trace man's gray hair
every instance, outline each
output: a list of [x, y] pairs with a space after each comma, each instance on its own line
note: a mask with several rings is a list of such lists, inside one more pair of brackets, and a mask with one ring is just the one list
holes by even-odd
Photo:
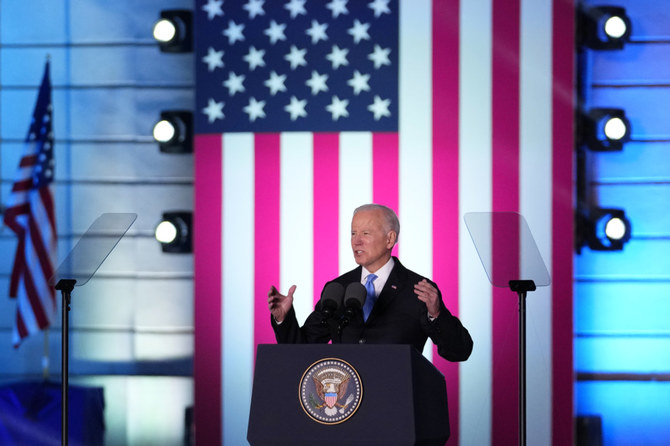
[[353, 215], [360, 211], [366, 211], [381, 210], [384, 216], [384, 228], [386, 232], [393, 230], [396, 234], [396, 240], [399, 235], [400, 227], [399, 220], [395, 212], [390, 208], [386, 206], [378, 204], [373, 203], [369, 204], [365, 204], [355, 209]]

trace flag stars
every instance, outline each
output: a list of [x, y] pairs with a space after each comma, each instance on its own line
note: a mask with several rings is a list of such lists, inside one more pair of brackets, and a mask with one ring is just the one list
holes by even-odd
[[325, 6], [332, 11], [332, 18], [336, 18], [341, 14], [348, 14], [349, 12], [346, 6], [347, 0], [332, 0]]
[[[198, 66], [200, 72], [209, 74], [222, 91], [217, 98], [202, 98], [199, 104], [201, 121], [221, 126], [228, 122], [241, 122], [241, 129], [261, 129], [266, 125], [277, 126], [271, 119], [276, 112], [282, 116], [281, 125], [302, 126], [315, 120], [339, 128], [354, 119], [373, 128], [385, 128], [393, 123], [397, 107], [389, 90], [398, 74], [388, 71], [397, 62], [396, 43], [375, 42], [375, 26], [380, 26], [395, 13], [394, 4], [389, 0], [325, 0], [318, 2], [303, 0], [201, 0], [199, 18], [207, 23], [206, 15], [218, 25], [219, 38], [203, 48]], [[375, 76], [379, 73], [390, 75], [389, 81], [378, 85]], [[235, 3], [236, 17], [226, 9], [229, 2]], [[34, 131], [39, 134], [40, 130], [37, 124]], [[361, 17], [353, 12], [364, 12]]]
[[284, 8], [290, 11], [291, 19], [295, 19], [299, 15], [304, 15], [308, 14], [304, 6], [306, 1], [307, 0], [291, 0], [290, 2], [284, 5]]
[[375, 18], [378, 18], [384, 13], [390, 14], [391, 12], [388, 6], [390, 0], [375, 0], [367, 5], [369, 8], [373, 9]]
[[236, 75], [232, 70], [229, 74], [228, 79], [223, 82], [223, 84], [228, 90], [230, 96], [234, 96], [237, 92], [241, 93], [245, 91], [243, 84], [245, 77], [244, 75]]
[[305, 100], [299, 100], [294, 96], [292, 96], [289, 104], [284, 107], [284, 110], [289, 113], [292, 121], [296, 121], [298, 117], [306, 117], [307, 115], [305, 109], [307, 101]]
[[277, 24], [275, 20], [272, 20], [269, 27], [263, 32], [269, 37], [270, 41], [273, 45], [280, 40], [286, 40], [286, 37], [284, 31], [286, 27], [286, 24]]
[[254, 46], [250, 46], [248, 54], [242, 57], [249, 65], [250, 72], [251, 71], [260, 66], [261, 67], [265, 66], [265, 62], [264, 62], [263, 58], [265, 54], [265, 50], [261, 49], [262, 50], [257, 50]]
[[341, 66], [345, 66], [349, 64], [347, 59], [347, 55], [349, 51], [348, 49], [340, 49], [337, 45], [333, 45], [331, 52], [327, 56], [326, 54], [326, 59], [330, 60], [333, 69], [337, 69]]
[[372, 60], [376, 69], [378, 69], [382, 66], [391, 64], [389, 57], [390, 52], [390, 48], [383, 49], [379, 45], [375, 44], [373, 52], [368, 55], [368, 59]]
[[327, 41], [328, 39], [326, 32], [328, 25], [327, 23], [319, 24], [316, 20], [312, 20], [310, 28], [305, 31], [312, 39], [312, 44], [316, 44], [321, 40]]
[[352, 27], [347, 30], [348, 34], [352, 36], [356, 45], [362, 40], [369, 40], [370, 38], [368, 31], [370, 26], [368, 23], [362, 23], [356, 18]]
[[263, 9], [264, 0], [249, 0], [244, 6], [243, 4], [243, 9], [247, 10], [249, 15], [249, 19], [254, 19], [256, 16], [265, 14], [265, 11]]
[[324, 92], [328, 90], [326, 82], [328, 78], [328, 74], [320, 74], [316, 71], [312, 71], [311, 78], [306, 81], [306, 85], [311, 88], [312, 95], [316, 95], [322, 91]]
[[354, 94], [357, 95], [362, 91], [369, 91], [370, 89], [368, 82], [370, 78], [370, 74], [362, 74], [356, 69], [352, 78], [346, 82], [354, 89]]
[[271, 95], [275, 96], [277, 92], [282, 91], [286, 91], [286, 87], [284, 83], [286, 79], [286, 75], [279, 75], [274, 71], [272, 71], [269, 78], [263, 84], [268, 87], [270, 90]]
[[307, 64], [305, 57], [307, 50], [305, 49], [299, 49], [294, 45], [292, 45], [289, 53], [284, 56], [285, 60], [289, 61], [292, 70], [294, 70], [299, 66], [306, 66]]
[[250, 122], [254, 122], [258, 118], [265, 118], [266, 115], [263, 109], [266, 103], [265, 101], [258, 101], [252, 96], [249, 101], [248, 105], [243, 108], [244, 112], [248, 114]]
[[215, 101], [213, 98], [209, 98], [208, 102], [208, 106], [202, 109], [202, 112], [208, 116], [208, 121], [210, 124], [214, 122], [218, 119], [223, 119], [224, 115], [223, 111], [224, 103]]
[[238, 41], [244, 41], [245, 39], [243, 32], [245, 25], [243, 24], [236, 24], [234, 21], [230, 20], [227, 28], [222, 32], [227, 38], [228, 36], [228, 41], [229, 45], [233, 45]]
[[340, 100], [337, 96], [333, 96], [330, 104], [326, 106], [326, 110], [331, 113], [333, 121], [337, 121], [341, 117], [348, 117], [349, 115], [346, 109], [349, 103], [348, 99]]
[[391, 114], [389, 110], [390, 103], [390, 99], [382, 99], [377, 95], [374, 96], [374, 102], [367, 107], [368, 110], [373, 113], [375, 121], [379, 121], [383, 117], [390, 117]]
[[220, 68], [224, 66], [223, 60], [224, 50], [218, 51], [217, 52], [214, 48], [210, 47], [208, 49], [208, 54], [202, 59], [208, 66], [208, 71], [213, 72], [216, 68]]
[[203, 4], [202, 10], [206, 11], [208, 16], [208, 20], [213, 20], [217, 16], [223, 16], [222, 5], [224, 0], [209, 0], [204, 6]]

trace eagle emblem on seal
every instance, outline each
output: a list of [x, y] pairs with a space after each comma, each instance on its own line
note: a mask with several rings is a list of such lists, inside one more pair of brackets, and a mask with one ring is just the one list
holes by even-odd
[[349, 418], [357, 409], [361, 399], [362, 393], [360, 378], [352, 366], [342, 360], [330, 358], [314, 363], [305, 373], [301, 381], [300, 390], [301, 403], [306, 413], [316, 421], [327, 424], [337, 424]]
[[350, 376], [341, 369], [333, 368], [329, 368], [321, 371], [313, 377], [315, 384], [316, 392], [319, 398], [324, 404], [317, 405], [316, 408], [319, 409], [325, 405], [324, 412], [331, 416], [337, 414], [338, 408], [343, 412], [353, 399], [353, 395], [349, 395], [350, 398], [342, 404], [337, 402], [343, 400], [346, 395], [348, 384], [350, 380]]

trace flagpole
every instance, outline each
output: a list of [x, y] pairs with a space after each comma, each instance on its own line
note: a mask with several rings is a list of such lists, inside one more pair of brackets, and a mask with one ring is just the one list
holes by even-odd
[[48, 335], [49, 331], [47, 327], [47, 329], [43, 330], [44, 336], [43, 352], [42, 361], [42, 372], [43, 379], [46, 383], [49, 378], [49, 367], [50, 363], [49, 350], [49, 344]]
[[[49, 342], [48, 337], [49, 327], [43, 330], [44, 336], [43, 354], [42, 361], [42, 370], [43, 379], [46, 383], [49, 378], [49, 368], [50, 364], [49, 347]], [[51, 57], [50, 53], [46, 53], [45, 60], [46, 58], [46, 64], [50, 64]]]

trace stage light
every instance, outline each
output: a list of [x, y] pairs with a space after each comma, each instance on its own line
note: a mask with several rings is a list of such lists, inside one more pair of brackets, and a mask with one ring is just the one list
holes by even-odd
[[621, 7], [611, 6], [598, 6], [594, 7], [585, 7], [580, 9], [579, 14], [579, 23], [578, 23], [580, 43], [592, 49], [601, 50], [622, 49], [625, 42], [629, 41], [631, 33], [631, 20], [626, 14], [625, 9]]
[[173, 9], [161, 11], [159, 20], [154, 24], [153, 31], [153, 37], [159, 44], [160, 50], [164, 52], [177, 53], [184, 53], [193, 51], [193, 41], [192, 12], [188, 10]]
[[162, 220], [155, 228], [155, 238], [161, 245], [163, 252], [170, 253], [192, 253], [192, 213], [188, 211], [172, 211], [163, 213]]
[[619, 151], [623, 149], [623, 144], [630, 140], [631, 130], [630, 122], [626, 116], [624, 110], [613, 108], [594, 108], [585, 113], [582, 113], [579, 125], [579, 130], [582, 144], [586, 145], [590, 149], [596, 151]]
[[167, 153], [191, 153], [193, 150], [193, 117], [190, 111], [175, 110], [173, 111], [162, 111], [160, 119], [154, 126], [153, 131], [153, 138], [159, 143], [160, 151]]
[[608, 208], [592, 208], [578, 217], [577, 228], [578, 233], [577, 235], [579, 247], [584, 246], [588, 246], [591, 250], [600, 251], [615, 251], [622, 250], [625, 244], [630, 240], [632, 231], [631, 224], [624, 211], [620, 209]]

